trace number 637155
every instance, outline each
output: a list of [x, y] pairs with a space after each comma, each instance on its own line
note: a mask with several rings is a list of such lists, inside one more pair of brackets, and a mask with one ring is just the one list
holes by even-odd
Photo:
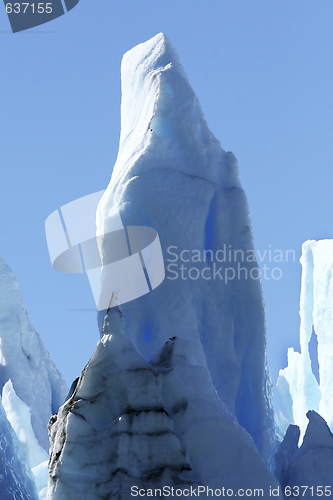
[[29, 12], [32, 13], [51, 13], [52, 11], [52, 3], [17, 3], [11, 4], [13, 3], [7, 3], [6, 6], [6, 11], [8, 14], [13, 13], [22, 13], [24, 14]]

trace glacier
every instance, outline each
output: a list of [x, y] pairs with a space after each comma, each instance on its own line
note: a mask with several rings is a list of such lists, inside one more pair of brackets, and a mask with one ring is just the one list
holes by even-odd
[[[279, 372], [278, 387], [286, 412], [286, 416], [292, 424], [297, 424], [301, 430], [301, 439], [303, 438], [307, 425], [306, 413], [310, 410], [318, 412], [333, 431], [333, 396], [332, 385], [333, 363], [333, 282], [332, 278], [333, 264], [333, 240], [309, 240], [302, 244], [302, 253], [300, 261], [302, 266], [302, 275], [300, 305], [300, 338], [301, 352], [299, 353], [290, 348], [288, 350], [288, 366]], [[317, 340], [317, 353], [319, 368], [319, 385], [312, 370], [309, 344], [313, 330]]]
[[2, 393], [0, 408], [1, 441], [0, 454], [0, 499], [45, 500], [48, 474], [49, 442], [47, 427], [50, 418], [65, 400], [68, 391], [67, 384], [55, 366], [40, 337], [32, 327], [22, 299], [16, 276], [0, 256], [0, 389]]
[[[255, 257], [248, 204], [240, 180], [237, 162], [232, 152], [225, 152], [208, 128], [199, 103], [172, 44], [163, 33], [125, 53], [122, 63], [121, 135], [117, 159], [108, 188], [92, 196], [95, 206], [102, 195], [96, 214], [96, 240], [87, 242], [98, 249], [102, 269], [88, 269], [87, 275], [104, 300], [112, 290], [109, 307], [97, 313], [101, 336], [94, 353], [70, 391], [30, 322], [14, 274], [0, 256], [0, 478], [0, 500], [91, 500], [149, 498], [166, 487], [179, 497], [192, 496], [253, 496], [285, 498], [331, 496], [333, 485], [333, 378], [333, 240], [307, 241], [302, 246], [302, 279], [300, 305], [300, 352], [288, 348], [288, 366], [279, 372], [278, 387], [287, 415], [280, 418], [286, 433], [280, 445], [271, 402], [271, 386], [266, 356], [265, 316], [259, 269]], [[109, 235], [120, 230], [128, 264], [126, 280], [114, 286], [110, 263], [116, 268], [115, 254], [124, 256]], [[137, 278], [129, 262], [135, 257], [146, 282], [145, 292], [131, 301], [129, 291]], [[315, 376], [309, 344], [314, 335], [317, 340], [319, 378]], [[156, 255], [165, 268], [162, 272], [153, 265]]]
[[16, 395], [30, 409], [32, 428], [39, 445], [48, 453], [49, 443], [47, 425], [52, 414], [56, 413], [59, 407], [64, 401], [68, 391], [67, 385], [63, 378], [56, 368], [39, 335], [32, 326], [20, 295], [18, 282], [13, 272], [0, 256], [0, 391], [10, 379]]
[[[240, 182], [237, 160], [232, 153], [224, 151], [209, 129], [197, 98], [190, 84], [176, 52], [168, 38], [160, 33], [150, 40], [135, 47], [124, 55], [121, 68], [122, 91], [120, 144], [110, 183], [99, 204], [96, 216], [98, 235], [106, 235], [98, 241], [103, 263], [107, 263], [113, 250], [108, 243], [107, 234], [117, 227], [119, 215], [124, 227], [143, 226], [151, 227], [158, 231], [166, 268], [166, 278], [158, 288], [133, 301], [122, 304], [126, 320], [125, 334], [144, 358], [149, 361], [170, 337], [176, 336], [194, 343], [203, 353], [213, 384], [221, 399], [253, 438], [258, 448], [266, 459], [271, 453], [274, 440], [274, 417], [270, 402], [270, 385], [266, 357], [265, 314], [258, 266], [255, 260], [248, 204]], [[101, 295], [104, 285], [110, 288], [108, 266], [104, 265], [101, 277]], [[98, 313], [102, 327], [105, 310]], [[188, 269], [183, 279], [181, 266]]]
[[[109, 308], [98, 312], [101, 338], [92, 357], [71, 389], [69, 398], [49, 422], [50, 448], [48, 500], [95, 500], [109, 498], [130, 498], [133, 486], [146, 489], [167, 485], [179, 488], [182, 497], [190, 487], [262, 489], [267, 499], [273, 487], [281, 498], [279, 484], [267, 467], [272, 467], [272, 454], [276, 451], [277, 439], [266, 354], [265, 316], [259, 269], [255, 257], [248, 204], [240, 182], [237, 161], [232, 153], [224, 151], [208, 128], [200, 106], [174, 48], [165, 34], [159, 34], [123, 55], [121, 71], [122, 84], [121, 129], [119, 151], [110, 182], [98, 205], [96, 216], [96, 237], [103, 268], [87, 273], [90, 280], [100, 281], [101, 296], [111, 289]], [[115, 248], [110, 245], [109, 233], [125, 230], [129, 255], [140, 259], [147, 282], [147, 292], [134, 300], [122, 300], [122, 285], [112, 285], [114, 261]], [[155, 288], [151, 283], [156, 276], [151, 265], [153, 255], [131, 246], [131, 236], [136, 226], [147, 227], [146, 241], [151, 227], [158, 235], [166, 268], [165, 280]], [[129, 264], [123, 289], [136, 280]], [[187, 265], [187, 275], [182, 274]]]

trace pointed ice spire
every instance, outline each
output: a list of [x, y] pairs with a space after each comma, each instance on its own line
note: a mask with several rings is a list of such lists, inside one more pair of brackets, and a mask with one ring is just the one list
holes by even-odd
[[276, 477], [280, 480], [282, 488], [286, 495], [290, 492], [294, 492], [299, 490], [300, 494], [306, 500], [311, 500], [315, 497], [326, 496], [330, 496], [333, 485], [333, 478], [332, 474], [333, 466], [333, 436], [326, 422], [317, 412], [310, 410], [306, 415], [309, 421], [301, 447], [297, 448], [297, 443], [300, 433], [298, 427], [293, 425], [289, 427], [285, 437], [275, 457], [277, 466], [275, 473]]
[[288, 479], [288, 469], [289, 465], [295, 453], [298, 449], [298, 445], [300, 434], [300, 428], [296, 425], [289, 425], [283, 440], [280, 445], [277, 452], [274, 457], [276, 465], [274, 474], [280, 483], [283, 489], [287, 485]]
[[[264, 456], [270, 455], [274, 438], [274, 420], [269, 391], [270, 384], [266, 366], [265, 318], [258, 265], [255, 261], [248, 204], [240, 182], [237, 162], [233, 154], [225, 151], [209, 129], [197, 98], [190, 84], [176, 52], [168, 38], [161, 33], [146, 42], [135, 47], [124, 55], [121, 69], [122, 81], [121, 128], [119, 152], [110, 183], [99, 204], [96, 217], [98, 234], [104, 235], [113, 228], [112, 215], [117, 210], [124, 226], [148, 226], [157, 230], [163, 254], [166, 276], [163, 282], [140, 297], [122, 305], [126, 319], [125, 334], [139, 352], [148, 362], [171, 337], [193, 342], [194, 351], [203, 349], [203, 363], [208, 367], [215, 389], [230, 411], [235, 414], [239, 422], [252, 436]], [[106, 238], [102, 238], [100, 249], [103, 263], [109, 261], [111, 251]], [[104, 330], [112, 332], [113, 327], [107, 317]], [[133, 280], [130, 268], [124, 277], [131, 284]], [[102, 282], [109, 282], [105, 268], [101, 275]], [[132, 259], [141, 259], [132, 248]]]
[[[300, 303], [300, 339], [301, 353], [296, 352], [293, 348], [288, 348], [288, 366], [279, 372], [278, 387], [288, 418], [293, 420], [301, 429], [301, 437], [303, 437], [307, 425], [306, 414], [308, 410], [317, 411], [326, 421], [333, 432], [333, 394], [332, 387], [333, 365], [333, 282], [332, 278], [333, 268], [333, 239], [328, 240], [308, 240], [302, 244], [302, 255], [300, 261], [302, 265], [302, 277]], [[312, 355], [309, 348], [312, 334], [315, 334], [318, 343], [317, 352], [317, 359], [319, 366], [319, 385], [312, 369]]]
[[[241, 188], [237, 162], [233, 154], [222, 149], [219, 141], [214, 137], [207, 124], [198, 99], [193, 90], [177, 53], [166, 34], [160, 33], [146, 42], [138, 45], [123, 55], [121, 70], [122, 91], [121, 114], [121, 130], [118, 157], [113, 169], [111, 184], [115, 192], [115, 207], [121, 200], [121, 196], [125, 183], [134, 176], [153, 170], [167, 169], [171, 171], [179, 171], [186, 175], [197, 176], [227, 188]], [[102, 227], [108, 220], [102, 215], [106, 207], [107, 197], [103, 196], [97, 215], [98, 226]], [[158, 153], [162, 143], [166, 148], [162, 155]], [[143, 162], [140, 157], [145, 154]]]

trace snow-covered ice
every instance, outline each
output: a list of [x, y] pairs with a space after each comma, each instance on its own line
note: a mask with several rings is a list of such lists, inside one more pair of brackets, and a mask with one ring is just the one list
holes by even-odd
[[[219, 396], [253, 438], [258, 448], [266, 459], [271, 454], [274, 440], [274, 420], [270, 400], [270, 383], [266, 363], [265, 317], [258, 266], [255, 260], [248, 204], [240, 182], [237, 161], [232, 153], [224, 151], [209, 129], [197, 98], [193, 91], [175, 50], [166, 36], [161, 34], [134, 48], [124, 55], [121, 68], [122, 82], [121, 128], [119, 152], [110, 183], [99, 204], [97, 211], [97, 234], [104, 235], [113, 230], [115, 217], [120, 218], [124, 227], [145, 226], [154, 228], [158, 232], [166, 266], [166, 278], [155, 290], [122, 306], [126, 319], [125, 333], [142, 357], [149, 361], [171, 336], [176, 336], [191, 343], [203, 351], [203, 358]], [[108, 242], [106, 236], [103, 242], [99, 241], [103, 262], [108, 262]], [[102, 275], [102, 294], [104, 282], [109, 287], [109, 276], [105, 268]], [[187, 271], [182, 278], [181, 264]], [[102, 327], [104, 311], [99, 314]]]
[[59, 407], [63, 403], [68, 391], [66, 383], [56, 368], [40, 337], [31, 324], [19, 291], [18, 283], [12, 271], [0, 256], [0, 391], [10, 379], [15, 392], [19, 399], [27, 405], [31, 413], [31, 422], [33, 430], [39, 444], [47, 452], [49, 445], [47, 430], [47, 423], [52, 414], [56, 413]]
[[38, 496], [33, 475], [29, 466], [26, 456], [16, 435], [8, 420], [0, 399], [0, 496], [1, 500], [38, 500]]
[[17, 436], [28, 459], [29, 464], [31, 468], [35, 467], [48, 459], [49, 457], [48, 453], [40, 446], [35, 436], [31, 423], [31, 415], [29, 407], [16, 395], [11, 380], [8, 380], [3, 389], [2, 398], [2, 402], [7, 418], [15, 431]]
[[[301, 260], [302, 268], [302, 279], [300, 305], [300, 337], [301, 353], [295, 352], [292, 348], [288, 349], [288, 367], [280, 371], [278, 386], [286, 411], [286, 415], [291, 422], [297, 424], [300, 428], [303, 437], [307, 423], [306, 414], [308, 410], [316, 410], [326, 421], [333, 431], [333, 392], [332, 388], [333, 372], [333, 281], [332, 277], [333, 265], [333, 240], [322, 240], [318, 241], [310, 240], [303, 243]], [[309, 349], [309, 343], [313, 330], [317, 338], [318, 346], [318, 358], [320, 385], [312, 371]]]

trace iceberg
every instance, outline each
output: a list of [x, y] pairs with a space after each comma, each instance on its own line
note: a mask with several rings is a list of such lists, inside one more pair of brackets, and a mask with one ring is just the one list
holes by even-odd
[[[302, 277], [300, 307], [300, 337], [301, 353], [295, 352], [292, 348], [288, 349], [288, 366], [279, 372], [278, 386], [286, 411], [286, 415], [291, 423], [297, 424], [301, 430], [301, 439], [304, 435], [307, 423], [306, 415], [309, 410], [317, 411], [325, 420], [333, 431], [333, 393], [332, 388], [333, 366], [333, 282], [332, 278], [333, 264], [333, 240], [309, 240], [302, 245], [302, 255], [300, 260], [302, 265]], [[313, 331], [317, 340], [317, 353], [319, 368], [319, 385], [312, 370], [309, 344]]]
[[[121, 128], [119, 151], [110, 182], [99, 203], [96, 216], [98, 243], [103, 265], [102, 274], [91, 274], [91, 280], [101, 280], [101, 295], [105, 296], [105, 290], [124, 290], [129, 283], [112, 283], [113, 275], [110, 265], [114, 248], [109, 245], [108, 234], [124, 227], [128, 232], [127, 243], [130, 243], [130, 229], [137, 226], [153, 228], [158, 234], [165, 265], [165, 280], [155, 288], [154, 281], [159, 271], [150, 266], [155, 253], [129, 247], [131, 258], [140, 262], [147, 280], [146, 292], [136, 299], [122, 304], [126, 319], [125, 334], [139, 355], [148, 362], [174, 337], [190, 344], [198, 351], [220, 399], [252, 438], [267, 462], [275, 447], [275, 425], [270, 396], [271, 387], [266, 358], [265, 318], [259, 269], [255, 258], [248, 204], [240, 181], [237, 162], [232, 152], [225, 152], [208, 127], [199, 103], [172, 44], [164, 34], [158, 34], [150, 40], [135, 47], [124, 55], [121, 70], [122, 85]], [[127, 265], [126, 280], [136, 281], [134, 267]], [[102, 327], [106, 310], [99, 311], [99, 322]]]
[[[12, 271], [0, 256], [0, 390], [4, 388], [4, 402], [9, 418], [18, 429], [18, 434], [25, 434], [26, 444], [33, 446], [27, 455], [38, 453], [41, 459], [45, 460], [49, 446], [47, 425], [51, 415], [57, 412], [59, 407], [64, 401], [68, 391], [66, 383], [52, 361], [38, 333], [33, 329], [20, 294], [17, 280]], [[32, 429], [28, 430], [27, 425], [30, 418], [29, 413], [30, 411]], [[33, 433], [38, 441], [34, 442]], [[36, 465], [34, 459], [32, 464]]]

